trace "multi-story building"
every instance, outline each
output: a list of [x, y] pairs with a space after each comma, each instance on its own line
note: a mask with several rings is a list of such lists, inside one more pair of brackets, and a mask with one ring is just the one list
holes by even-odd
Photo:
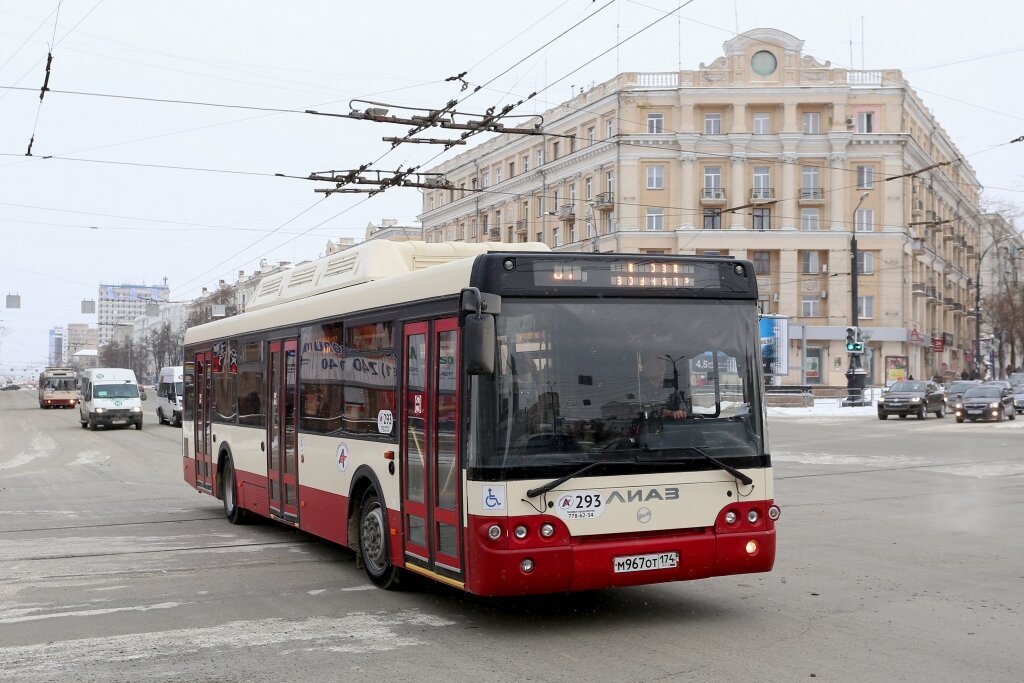
[[98, 328], [80, 323], [70, 323], [66, 325], [66, 331], [64, 341], [64, 359], [69, 362], [76, 353], [84, 349], [91, 349], [96, 350], [98, 347]]
[[48, 360], [47, 362], [49, 366], [61, 366], [65, 364], [64, 345], [65, 347], [65, 335], [63, 327], [59, 326], [55, 326], [49, 330], [48, 337]]
[[[105, 345], [115, 338], [123, 338], [131, 333], [130, 329], [136, 317], [147, 313], [147, 307], [153, 305], [155, 310], [157, 304], [168, 301], [169, 289], [166, 283], [158, 286], [123, 284], [118, 285], [100, 284], [97, 311], [97, 318], [99, 333], [99, 346]], [[123, 330], [116, 330], [120, 326], [127, 326]]]
[[869, 383], [884, 383], [888, 366], [919, 377], [957, 373], [972, 360], [975, 276], [982, 247], [978, 179], [963, 155], [898, 70], [852, 71], [802, 54], [803, 41], [776, 29], [755, 29], [724, 43], [724, 54], [692, 71], [621, 74], [542, 114], [545, 137], [500, 135], [428, 171], [444, 174], [454, 189], [423, 190], [424, 240], [541, 241], [558, 250], [644, 253], [717, 254], [752, 260], [759, 278], [762, 311], [790, 319], [789, 372], [782, 383], [846, 385], [846, 330], [852, 320], [851, 237], [857, 237], [858, 322], [869, 339], [863, 359]]

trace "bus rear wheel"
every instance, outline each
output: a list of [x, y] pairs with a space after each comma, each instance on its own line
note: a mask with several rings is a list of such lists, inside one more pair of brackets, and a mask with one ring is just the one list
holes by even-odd
[[390, 562], [389, 538], [386, 511], [375, 489], [371, 486], [364, 494], [360, 511], [359, 536], [359, 552], [367, 577], [376, 585], [385, 589], [395, 589], [399, 582], [399, 570]]
[[246, 511], [238, 505], [237, 492], [237, 488], [235, 472], [231, 458], [229, 456], [225, 459], [223, 471], [223, 485], [222, 496], [225, 515], [229, 522], [236, 525], [244, 523], [246, 519]]

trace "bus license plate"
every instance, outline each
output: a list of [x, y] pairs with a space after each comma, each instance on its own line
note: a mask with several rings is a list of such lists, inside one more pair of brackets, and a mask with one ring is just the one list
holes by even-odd
[[613, 557], [613, 563], [614, 573], [621, 573], [674, 568], [678, 566], [679, 552], [661, 552], [663, 553], [644, 554]]

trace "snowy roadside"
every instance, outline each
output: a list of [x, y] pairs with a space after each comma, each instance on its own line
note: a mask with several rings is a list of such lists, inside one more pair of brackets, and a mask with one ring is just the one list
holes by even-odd
[[868, 416], [877, 417], [877, 411], [874, 404], [857, 407], [842, 407], [840, 399], [818, 399], [813, 406], [803, 407], [767, 407], [767, 414], [769, 418], [791, 417], [861, 417]]

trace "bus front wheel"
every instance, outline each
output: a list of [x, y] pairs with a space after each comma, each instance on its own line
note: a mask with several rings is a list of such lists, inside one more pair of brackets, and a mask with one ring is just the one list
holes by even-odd
[[399, 582], [399, 570], [390, 562], [389, 536], [386, 510], [372, 485], [364, 494], [360, 511], [359, 538], [359, 553], [367, 576], [376, 585], [385, 589], [395, 589]]

